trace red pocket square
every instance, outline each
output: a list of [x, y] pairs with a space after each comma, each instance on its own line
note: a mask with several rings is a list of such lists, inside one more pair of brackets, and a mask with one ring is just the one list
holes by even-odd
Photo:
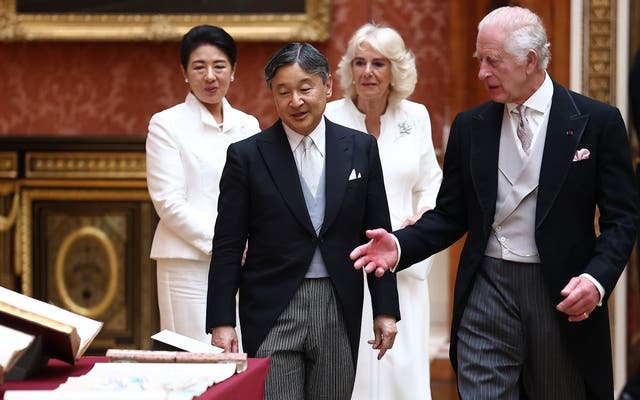
[[585, 148], [577, 150], [573, 158], [574, 163], [576, 161], [578, 161], [585, 160], [589, 158], [590, 154], [589, 150]]

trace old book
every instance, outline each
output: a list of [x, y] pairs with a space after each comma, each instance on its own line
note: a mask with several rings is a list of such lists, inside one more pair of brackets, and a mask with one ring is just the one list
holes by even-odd
[[40, 336], [42, 340], [42, 351], [48, 357], [59, 359], [73, 364], [78, 359], [82, 356], [102, 327], [103, 323], [66, 310], [62, 308], [30, 297], [5, 288], [0, 286], [0, 324], [4, 325], [31, 335]]
[[5, 375], [10, 371], [34, 340], [34, 336], [2, 325], [0, 325], [0, 336], [2, 339], [2, 343], [0, 346], [0, 383], [2, 383]]

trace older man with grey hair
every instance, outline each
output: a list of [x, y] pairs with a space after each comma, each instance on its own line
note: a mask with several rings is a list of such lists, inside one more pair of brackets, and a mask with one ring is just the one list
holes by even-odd
[[[352, 268], [349, 253], [352, 248], [366, 241], [364, 230], [379, 226], [390, 227], [390, 220], [376, 141], [369, 135], [332, 123], [323, 116], [327, 98], [331, 96], [332, 82], [326, 57], [308, 43], [290, 43], [276, 52], [265, 66], [266, 83], [271, 91], [279, 119], [273, 126], [249, 139], [230, 145], [220, 184], [220, 193], [209, 279], [206, 327], [212, 332], [212, 342], [226, 351], [237, 351], [237, 337], [235, 331], [235, 294], [239, 289], [239, 313], [244, 350], [251, 356], [272, 358], [265, 386], [265, 399], [349, 399], [352, 391], [360, 330], [364, 280], [362, 273]], [[368, 276], [375, 318], [373, 347], [379, 350], [379, 358], [392, 347], [396, 332], [396, 321], [400, 318], [395, 276], [387, 275], [381, 278]], [[246, 260], [241, 268], [243, 252], [248, 241]]]
[[[453, 122], [444, 163], [444, 177], [435, 207], [413, 225], [390, 234], [381, 229], [366, 233], [373, 241], [354, 250], [355, 267], [381, 275], [387, 270], [399, 271], [448, 246], [467, 233], [456, 278], [450, 352], [461, 399], [611, 399], [613, 395], [611, 351], [607, 302], [632, 250], [638, 224], [638, 199], [627, 133], [619, 110], [573, 92], [552, 81], [546, 70], [550, 55], [546, 32], [539, 17], [525, 7], [503, 7], [492, 11], [479, 23], [475, 56], [479, 63], [478, 78], [483, 81], [492, 100], [459, 114]], [[599, 236], [593, 225], [598, 215]]]

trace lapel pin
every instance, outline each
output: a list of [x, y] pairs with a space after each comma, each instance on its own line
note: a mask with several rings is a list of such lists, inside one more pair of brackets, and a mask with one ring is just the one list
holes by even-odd
[[566, 135], [569, 136], [573, 136], [573, 132], [574, 134], [573, 130], [570, 129], [566, 131]]

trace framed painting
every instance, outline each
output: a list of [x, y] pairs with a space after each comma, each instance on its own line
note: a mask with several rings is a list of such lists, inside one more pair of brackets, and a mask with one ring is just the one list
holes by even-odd
[[116, 0], [112, 1], [90, 0], [0, 0], [0, 39], [8, 41], [57, 40], [161, 41], [178, 39], [191, 27], [201, 24], [220, 25], [239, 41], [323, 41], [329, 38], [331, 0], [283, 0], [275, 2], [260, 0], [236, 0], [232, 1], [210, 0]]

